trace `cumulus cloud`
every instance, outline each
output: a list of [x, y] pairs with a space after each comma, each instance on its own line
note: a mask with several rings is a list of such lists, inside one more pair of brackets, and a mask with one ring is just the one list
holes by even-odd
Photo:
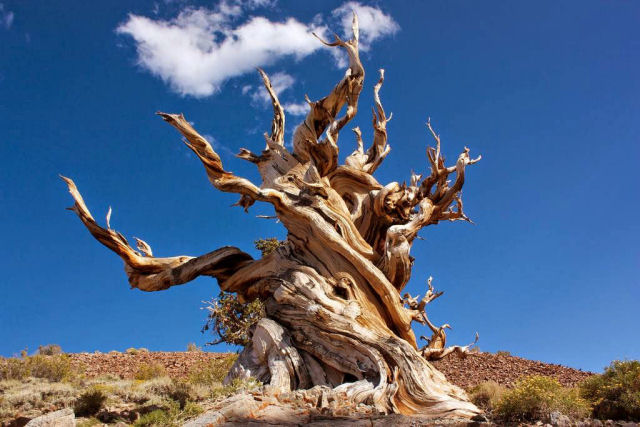
[[[303, 23], [292, 17], [276, 22], [261, 16], [254, 16], [244, 19], [248, 12], [261, 7], [269, 7], [275, 5], [275, 0], [223, 0], [214, 9], [200, 8], [188, 8], [172, 19], [158, 19], [132, 14], [116, 29], [117, 33], [130, 36], [134, 39], [137, 52], [137, 62], [141, 67], [166, 82], [172, 90], [184, 96], [205, 97], [218, 92], [225, 81], [273, 64], [284, 57], [303, 58], [325, 47], [311, 35], [311, 31], [323, 35], [327, 32], [327, 24], [321, 14], [316, 16], [311, 23]], [[399, 27], [393, 19], [377, 8], [350, 1], [331, 12], [330, 18], [337, 21], [346, 34], [350, 34], [352, 10], [356, 11], [360, 18], [361, 49], [366, 51], [375, 40], [396, 32]], [[242, 92], [258, 99], [269, 99], [263, 89], [259, 93], [255, 87], [245, 86]], [[281, 91], [291, 86], [296, 80], [283, 73]], [[301, 112], [305, 104], [290, 104], [290, 113]], [[338, 49], [331, 49], [332, 55]]]
[[309, 105], [306, 103], [287, 103], [283, 105], [284, 110], [291, 115], [297, 116], [301, 116], [306, 115], [309, 111]]
[[[396, 33], [400, 28], [396, 21], [389, 15], [378, 8], [361, 4], [355, 1], [350, 1], [337, 8], [332, 11], [332, 16], [340, 21], [342, 28], [342, 36], [349, 38], [352, 32], [352, 26], [353, 12], [357, 13], [359, 24], [360, 35], [359, 44], [359, 49], [364, 52], [369, 51], [373, 42], [379, 39]], [[329, 51], [335, 60], [338, 67], [345, 67], [348, 63], [346, 54], [340, 50], [334, 49]]]
[[3, 3], [0, 3], [0, 27], [1, 27], [8, 30], [10, 29], [13, 23], [15, 15], [12, 11], [6, 10]]
[[154, 20], [143, 16], [129, 15], [128, 20], [117, 28], [118, 33], [131, 35], [136, 42], [138, 62], [141, 66], [168, 83], [173, 90], [183, 95], [202, 97], [218, 92], [222, 83], [230, 78], [254, 71], [256, 67], [268, 65], [285, 56], [303, 57], [321, 48], [310, 32], [324, 30], [301, 23], [292, 17], [282, 22], [273, 22], [263, 17], [254, 17], [234, 28], [232, 24], [237, 9], [226, 7], [212, 11], [204, 8], [185, 10], [172, 20]]
[[358, 17], [360, 33], [360, 50], [365, 52], [369, 50], [373, 42], [383, 37], [395, 34], [400, 28], [393, 18], [378, 8], [364, 5], [355, 1], [350, 1], [332, 11], [332, 15], [340, 20], [342, 27], [342, 35], [348, 38], [351, 34], [353, 13], [355, 11]]
[[[294, 84], [295, 80], [291, 75], [283, 72], [278, 72], [269, 76], [272, 87], [279, 98], [282, 93], [288, 89]], [[249, 86], [249, 90], [246, 90], [244, 86], [242, 92], [245, 94], [250, 93], [251, 99], [256, 103], [265, 106], [271, 105], [271, 99], [267, 91], [263, 85], [258, 86]]]

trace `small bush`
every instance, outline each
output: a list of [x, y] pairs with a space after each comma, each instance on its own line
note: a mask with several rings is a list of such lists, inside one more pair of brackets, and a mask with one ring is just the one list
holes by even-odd
[[237, 358], [236, 354], [231, 354], [223, 358], [217, 358], [197, 363], [191, 369], [188, 377], [190, 383], [204, 385], [212, 385], [222, 383], [229, 370]]
[[162, 409], [158, 409], [141, 416], [133, 425], [135, 427], [143, 427], [166, 426], [176, 426], [177, 424], [174, 420], [169, 411]]
[[144, 363], [139, 366], [137, 371], [133, 377], [137, 380], [148, 380], [160, 377], [166, 376], [167, 374], [165, 368], [161, 364], [157, 363]]
[[30, 373], [28, 364], [26, 363], [24, 359], [12, 358], [2, 358], [0, 361], [0, 380], [22, 380], [28, 377]]
[[508, 351], [503, 351], [501, 350], [494, 353], [498, 356], [511, 356], [511, 353]]
[[178, 408], [178, 406], [174, 404], [170, 405], [166, 408], [162, 409], [157, 409], [142, 416], [132, 425], [135, 427], [156, 427], [160, 426], [165, 427], [169, 427], [182, 425], [186, 419], [194, 417], [205, 411], [200, 406], [192, 402], [188, 402], [183, 409]]
[[199, 347], [194, 343], [188, 343], [187, 347], [187, 351], [190, 352], [200, 352], [202, 351], [200, 347]]
[[29, 367], [30, 375], [31, 377], [47, 379], [50, 381], [57, 381], [68, 380], [75, 376], [76, 372], [72, 369], [71, 360], [67, 355], [61, 354], [52, 356], [35, 355], [25, 359]]
[[269, 255], [283, 245], [285, 241], [280, 241], [275, 238], [269, 238], [265, 239], [261, 239], [254, 241], [254, 245], [256, 249], [260, 250], [263, 257]]
[[135, 355], [141, 353], [148, 353], [149, 351], [148, 349], [144, 348], [139, 348], [137, 349], [132, 347], [125, 350], [125, 353], [131, 355]]
[[149, 392], [169, 399], [177, 403], [181, 410], [185, 408], [187, 402], [195, 400], [199, 398], [192, 385], [183, 381], [170, 380], [168, 378], [167, 381], [151, 384], [148, 388]]
[[[265, 315], [264, 304], [258, 299], [248, 302], [240, 302], [236, 294], [227, 292], [221, 292], [217, 297], [208, 302], [204, 308], [209, 312], [207, 320], [201, 331], [211, 330], [217, 338], [213, 341], [207, 343], [207, 345], [215, 345], [223, 342], [234, 345], [246, 346], [250, 343], [253, 326]], [[256, 249], [260, 250], [263, 257], [267, 256], [283, 245], [285, 241], [280, 241], [275, 238], [259, 239], [254, 242]]]
[[614, 361], [607, 367], [602, 375], [596, 375], [585, 380], [580, 385], [580, 395], [593, 404], [593, 416], [602, 419], [627, 420], [640, 421], [640, 361]]
[[0, 361], [0, 379], [5, 380], [22, 380], [29, 377], [41, 378], [56, 382], [73, 378], [77, 373], [72, 367], [70, 358], [66, 355], [62, 354], [47, 356], [38, 354], [33, 356], [26, 356], [22, 358], [8, 358]]
[[471, 401], [477, 406], [487, 412], [492, 413], [497, 404], [507, 389], [494, 381], [486, 381], [472, 388], [469, 393]]
[[102, 408], [108, 397], [107, 390], [99, 385], [95, 385], [84, 391], [80, 396], [79, 396], [74, 405], [74, 410], [77, 415], [86, 417], [95, 415]]
[[42, 355], [55, 355], [62, 354], [63, 352], [61, 346], [60, 346], [56, 344], [48, 344], [43, 346], [41, 345], [38, 349], [37, 354]]
[[589, 412], [589, 404], [579, 396], [578, 390], [563, 387], [556, 379], [544, 376], [531, 376], [520, 379], [513, 389], [506, 391], [496, 405], [495, 413], [505, 421], [522, 421], [549, 420], [551, 413], [556, 411], [573, 418], [584, 418]]

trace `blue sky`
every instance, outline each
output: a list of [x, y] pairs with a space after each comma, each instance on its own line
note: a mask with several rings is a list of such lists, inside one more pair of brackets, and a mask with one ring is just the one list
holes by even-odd
[[[160, 350], [184, 350], [188, 342], [204, 343], [202, 301], [218, 294], [216, 280], [205, 278], [163, 292], [147, 293], [130, 290], [119, 258], [93, 240], [73, 214], [64, 210], [72, 201], [57, 173], [73, 177], [97, 219], [112, 205], [111, 226], [127, 235], [145, 239], [159, 256], [202, 254], [225, 245], [235, 245], [258, 256], [251, 243], [259, 237], [285, 237], [283, 226], [255, 216], [269, 213], [268, 207], [258, 205], [247, 214], [231, 206], [237, 196], [217, 192], [209, 184], [199, 163], [180, 142], [178, 134], [154, 115], [154, 111], [183, 112], [203, 134], [210, 135], [229, 170], [257, 181], [253, 166], [232, 156], [241, 146], [259, 151], [271, 122], [254, 67], [261, 66], [279, 82], [278, 89], [287, 108], [287, 135], [302, 117], [304, 93], [317, 100], [341, 78], [340, 59], [308, 37], [309, 29], [342, 31], [344, 11], [356, 7], [361, 9], [366, 52], [362, 55], [367, 74], [357, 123], [369, 139], [371, 94], [380, 66], [387, 71], [381, 99], [394, 118], [388, 125], [391, 152], [375, 176], [382, 182], [409, 180], [410, 170], [426, 171], [427, 116], [442, 136], [444, 153], [453, 160], [465, 145], [484, 159], [469, 169], [464, 191], [465, 211], [477, 224], [447, 223], [425, 229], [411, 252], [417, 258], [409, 292], [423, 293], [428, 275], [445, 294], [428, 311], [434, 323], [451, 323], [451, 343], [468, 344], [478, 330], [482, 351], [507, 350], [518, 356], [598, 371], [613, 359], [640, 358], [639, 278], [638, 171], [640, 128], [640, 3], [629, 1], [549, 1], [527, 2], [418, 1], [361, 3], [276, 1], [214, 2], [170, 1], [84, 2], [0, 1], [0, 233], [3, 237], [0, 247], [0, 354], [6, 356], [47, 343], [59, 343], [66, 351], [123, 350], [131, 346]], [[356, 147], [352, 135], [345, 134], [340, 140], [342, 158]]]

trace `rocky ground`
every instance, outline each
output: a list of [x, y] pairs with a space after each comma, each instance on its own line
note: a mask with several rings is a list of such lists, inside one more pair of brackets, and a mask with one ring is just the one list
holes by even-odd
[[[529, 360], [513, 356], [480, 352], [470, 354], [465, 360], [454, 355], [433, 363], [451, 382], [467, 390], [480, 383], [491, 380], [509, 387], [520, 377], [530, 375], [542, 375], [554, 377], [562, 384], [566, 386], [573, 386], [593, 373], [558, 365]], [[97, 377], [109, 374], [125, 379], [131, 379], [142, 364], [159, 363], [165, 368], [169, 376], [177, 378], [186, 376], [191, 366], [204, 360], [227, 357], [228, 353], [190, 352], [151, 352], [139, 351], [135, 354], [131, 354], [115, 352], [105, 353], [88, 353], [70, 354], [74, 364], [83, 367], [84, 374], [90, 377]]]
[[[11, 421], [0, 422], [2, 426], [21, 427], [31, 419], [31, 425], [90, 426], [121, 420], [118, 426], [124, 426], [161, 407], [167, 393], [172, 394], [176, 383], [187, 377], [192, 381], [192, 375], [205, 361], [219, 360], [222, 367], [229, 353], [211, 353], [198, 351], [182, 352], [150, 352], [143, 349], [130, 349], [126, 352], [68, 354], [74, 366], [81, 371], [84, 390], [95, 386], [94, 382], [111, 393], [104, 407], [92, 419], [77, 417], [70, 408], [80, 392], [70, 384], [31, 379], [21, 384], [5, 384], [6, 388], [24, 386], [40, 404], [23, 403], [25, 407], [32, 407], [30, 412], [15, 415]], [[426, 419], [396, 415], [386, 416], [377, 412], [373, 407], [363, 404], [353, 405], [344, 393], [318, 386], [308, 390], [274, 394], [268, 387], [242, 387], [236, 391], [229, 392], [220, 388], [221, 398], [208, 399], [209, 389], [203, 391], [205, 397], [194, 397], [196, 412], [176, 409], [172, 419], [163, 419], [148, 425], [181, 425], [185, 422], [190, 427], [215, 425], [244, 426], [248, 425], [321, 426], [363, 426], [474, 425], [488, 425], [476, 422]], [[593, 373], [557, 365], [528, 360], [506, 354], [496, 354], [477, 352], [463, 359], [454, 355], [433, 364], [453, 383], [467, 390], [485, 381], [493, 381], [510, 388], [518, 378], [531, 375], [542, 375], [554, 377], [564, 386], [573, 386]], [[636, 425], [630, 424], [586, 420], [576, 423], [558, 414], [560, 418], [550, 423], [555, 426], [579, 425], [583, 427], [624, 426]], [[141, 381], [133, 379], [144, 365], [161, 365], [164, 377]], [[29, 400], [21, 397], [20, 390], [13, 390], [11, 399]], [[55, 399], [35, 398], [53, 393], [61, 396]], [[46, 412], [52, 412], [41, 418], [33, 417]], [[194, 396], [199, 394], [197, 385], [193, 390]], [[0, 389], [0, 402], [4, 399]], [[130, 400], [142, 403], [135, 405]]]

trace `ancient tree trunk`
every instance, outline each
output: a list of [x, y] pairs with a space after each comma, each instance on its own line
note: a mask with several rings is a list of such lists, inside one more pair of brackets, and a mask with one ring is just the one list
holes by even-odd
[[[310, 112], [293, 134], [293, 151], [284, 148], [284, 112], [266, 74], [259, 70], [273, 103], [274, 117], [265, 150], [258, 155], [243, 148], [237, 156], [256, 164], [263, 180], [260, 187], [225, 170], [213, 148], [181, 115], [157, 113], [185, 137], [185, 143], [200, 159], [213, 186], [222, 191], [241, 194], [238, 204], [247, 210], [255, 201], [270, 202], [288, 233], [286, 244], [258, 261], [236, 248], [226, 247], [198, 257], [155, 258], [147, 243], [138, 240], [136, 251], [119, 232], [97, 225], [72, 181], [64, 177], [75, 200], [74, 210], [94, 237], [123, 258], [130, 285], [144, 291], [157, 291], [188, 282], [201, 274], [216, 277], [222, 290], [237, 293], [242, 302], [260, 298], [265, 304], [267, 316], [258, 323], [250, 345], [244, 349], [229, 376], [254, 376], [276, 389], [287, 390], [326, 385], [345, 392], [353, 401], [374, 404], [380, 411], [428, 414], [437, 417], [472, 417], [480, 411], [468, 401], [464, 391], [449, 383], [428, 361], [455, 351], [464, 353], [469, 346], [445, 348], [445, 325], [436, 328], [425, 315], [424, 306], [441, 294], [434, 293], [429, 280], [429, 292], [419, 301], [409, 295], [399, 296], [410, 277], [413, 258], [408, 254], [420, 228], [443, 221], [467, 220], [460, 197], [466, 166], [475, 163], [466, 147], [453, 166], [446, 166], [440, 151], [440, 139], [428, 123], [437, 147], [427, 149], [430, 172], [426, 178], [412, 174], [409, 186], [395, 182], [382, 186], [372, 175], [389, 152], [386, 125], [389, 120], [378, 95], [384, 80], [383, 70], [374, 89], [375, 106], [373, 116], [374, 137], [371, 147], [365, 151], [359, 129], [354, 129], [358, 146], [342, 166], [338, 164], [338, 135], [356, 114], [365, 74], [358, 54], [358, 23], [354, 15], [353, 38], [346, 42], [337, 37], [327, 45], [346, 49], [350, 63], [344, 77], [325, 98], [310, 103]], [[427, 346], [419, 350], [411, 326], [412, 320], [428, 324], [434, 333]]]

